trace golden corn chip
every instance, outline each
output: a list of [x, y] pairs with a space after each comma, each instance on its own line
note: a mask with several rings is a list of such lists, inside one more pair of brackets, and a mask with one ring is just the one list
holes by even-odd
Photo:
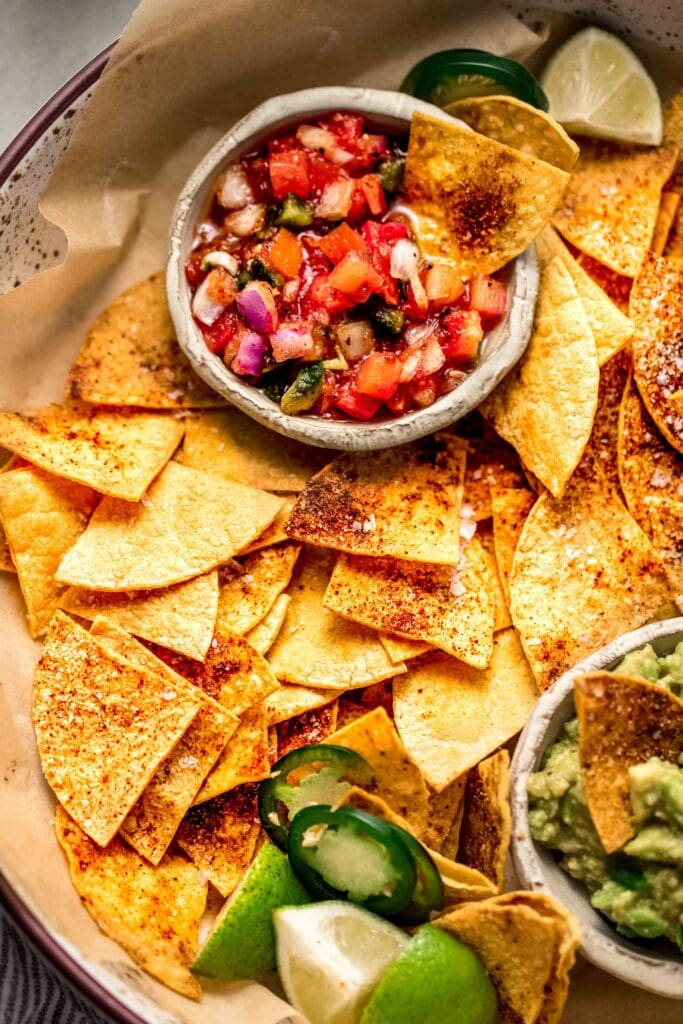
[[510, 600], [509, 581], [516, 547], [525, 522], [537, 497], [530, 491], [519, 488], [492, 489], [491, 497], [493, 520], [494, 552], [506, 600]]
[[511, 840], [511, 816], [509, 802], [509, 754], [507, 750], [500, 750], [470, 769], [467, 775], [463, 813], [459, 834], [458, 861], [479, 871], [491, 881], [497, 892], [502, 892], [504, 885], [504, 867]]
[[216, 625], [216, 631], [222, 634], [243, 635], [259, 623], [271, 609], [275, 601], [289, 583], [300, 549], [299, 545], [290, 543], [265, 548], [247, 556], [234, 572], [221, 570], [221, 582]]
[[446, 840], [452, 833], [456, 820], [460, 818], [467, 779], [467, 774], [463, 774], [439, 792], [428, 786], [429, 802], [428, 821], [424, 836], [424, 843], [431, 849], [441, 853], [446, 856], [443, 846]]
[[679, 152], [676, 167], [669, 186], [683, 196], [683, 89], [679, 89], [665, 106], [663, 113], [663, 140], [665, 145], [678, 148]]
[[266, 698], [266, 715], [269, 726], [271, 726], [324, 706], [336, 700], [338, 694], [331, 690], [316, 690], [301, 686], [284, 683]]
[[280, 496], [283, 502], [282, 507], [273, 521], [258, 537], [240, 552], [240, 556], [248, 554], [289, 540], [285, 527], [295, 503], [296, 495], [284, 494]]
[[663, 191], [660, 206], [649, 250], [656, 256], [662, 256], [666, 248], [671, 231], [675, 223], [679, 206], [682, 198], [678, 193], [671, 191]]
[[630, 348], [622, 348], [601, 367], [597, 410], [590, 439], [571, 482], [571, 488], [601, 483], [619, 493], [619, 471], [617, 454], [618, 444], [620, 407], [632, 366]]
[[479, 546], [482, 556], [483, 577], [486, 581], [486, 585], [491, 592], [494, 611], [494, 633], [507, 628], [511, 625], [511, 620], [508, 605], [509, 599], [503, 588], [502, 580], [495, 556], [493, 534], [490, 525], [482, 524], [475, 539], [479, 542]]
[[278, 724], [277, 728], [278, 742], [278, 757], [282, 757], [291, 752], [304, 746], [325, 743], [337, 728], [338, 712], [338, 704], [336, 700], [320, 708], [309, 710]]
[[421, 641], [412, 640], [405, 637], [395, 636], [379, 633], [379, 638], [387, 654], [392, 662], [397, 664], [409, 659], [417, 657], [434, 649], [431, 644]]
[[338, 725], [337, 731], [378, 708], [383, 708], [389, 718], [393, 720], [393, 691], [392, 680], [375, 683], [362, 689], [349, 690], [339, 695]]
[[12, 560], [5, 532], [0, 521], [0, 571], [16, 573], [16, 569]]
[[289, 595], [281, 594], [275, 601], [271, 608], [260, 622], [245, 634], [245, 639], [260, 655], [265, 656], [272, 646], [278, 636], [284, 622], [290, 601]]
[[473, 519], [478, 522], [491, 517], [491, 490], [496, 487], [526, 487], [526, 482], [523, 468], [514, 448], [501, 438], [481, 416], [475, 419], [459, 422], [457, 427], [467, 446], [462, 515], [463, 519]]
[[268, 777], [271, 765], [269, 753], [268, 732], [264, 702], [259, 702], [241, 713], [239, 725], [195, 798], [194, 804], [200, 804], [246, 783], [258, 782]]
[[[683, 259], [683, 202], [680, 202], [678, 208], [674, 221], [671, 227], [669, 235], [666, 242], [663, 255], [668, 259]], [[683, 170], [681, 173], [681, 187], [683, 196]]]

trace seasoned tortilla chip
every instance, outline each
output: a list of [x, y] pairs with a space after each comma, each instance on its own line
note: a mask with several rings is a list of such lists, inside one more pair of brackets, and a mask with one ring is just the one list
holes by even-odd
[[678, 209], [682, 198], [678, 193], [671, 191], [663, 191], [660, 206], [650, 246], [651, 252], [658, 256], [662, 256], [665, 250], [671, 230], [675, 223]]
[[390, 679], [358, 690], [351, 690], [339, 695], [339, 706], [337, 731], [357, 720], [376, 708], [383, 708], [389, 718], [393, 720], [393, 687]]
[[493, 273], [526, 249], [549, 220], [569, 180], [569, 174], [549, 164], [471, 131], [461, 125], [417, 112], [412, 119], [405, 177], [405, 192], [416, 215], [416, 230], [422, 254], [426, 259], [452, 261], [464, 275]]
[[97, 496], [92, 489], [52, 475], [33, 466], [0, 474], [0, 517], [26, 606], [30, 636], [37, 638], [44, 633], [58, 605], [65, 588], [54, 580], [54, 575], [63, 556], [83, 532], [96, 503]]
[[405, 666], [391, 662], [375, 632], [367, 627], [349, 621], [323, 607], [322, 602], [334, 564], [334, 552], [308, 547], [301, 552], [289, 590], [291, 599], [281, 631], [268, 656], [270, 667], [279, 681], [319, 689], [342, 690], [363, 686], [388, 678], [404, 670]]
[[338, 695], [335, 691], [327, 690], [317, 690], [301, 686], [284, 683], [266, 698], [266, 714], [268, 725], [272, 726], [304, 713], [324, 706], [335, 700]]
[[[464, 785], [463, 787], [463, 797], [456, 809], [454, 817], [448, 832], [442, 842], [439, 852], [445, 859], [455, 861], [457, 860], [458, 853], [460, 832], [464, 810]], [[458, 779], [442, 792], [447, 792], [453, 786], [457, 785], [461, 778], [466, 782], [467, 773]]]
[[394, 681], [394, 712], [397, 729], [405, 746], [419, 766], [427, 782], [438, 792], [518, 732], [526, 723], [538, 696], [532, 675], [514, 630], [508, 629], [495, 634], [492, 662], [486, 670], [477, 670], [445, 655], [427, 656]]
[[143, 501], [135, 504], [106, 497], [97, 508], [85, 532], [62, 560], [57, 575], [58, 581], [95, 590], [114, 591], [154, 589], [170, 586], [206, 572], [232, 557], [272, 521], [281, 507], [281, 500], [265, 492], [252, 489], [170, 462], [150, 488]]
[[247, 709], [265, 699], [279, 689], [279, 684], [264, 658], [253, 649], [245, 639], [216, 634], [211, 642], [207, 656], [203, 663], [177, 654], [157, 645], [152, 646], [153, 652], [176, 672], [187, 679], [238, 717]]
[[633, 277], [622, 275], [613, 270], [567, 243], [570, 247], [573, 255], [579, 265], [604, 292], [624, 315], [629, 317], [629, 301], [630, 293], [633, 283]]
[[227, 409], [220, 412], [202, 413], [188, 420], [184, 444], [179, 454], [180, 461], [185, 465], [254, 487], [277, 492], [298, 492], [304, 488], [310, 476], [330, 461], [334, 453], [327, 450], [311, 447], [283, 437], [274, 438], [272, 432], [235, 409]]
[[380, 631], [426, 642], [476, 667], [485, 668], [492, 654], [494, 619], [493, 587], [481, 543], [475, 537], [463, 548], [460, 566], [439, 566], [397, 560], [340, 555], [324, 596], [324, 605], [340, 615]]
[[515, 449], [500, 437], [480, 415], [465, 428], [462, 421], [456, 426], [466, 440], [467, 448], [462, 516], [465, 520], [471, 518], [478, 522], [491, 517], [491, 490], [495, 487], [525, 487], [526, 483], [523, 469]]
[[579, 722], [579, 750], [582, 781], [590, 814], [605, 851], [609, 854], [623, 846], [633, 835], [632, 809], [629, 794], [628, 769], [653, 757], [676, 763], [683, 748], [683, 701], [661, 686], [638, 677], [632, 677], [615, 672], [597, 671], [578, 676], [574, 681], [575, 704]]
[[151, 866], [116, 836], [105, 849], [100, 849], [61, 808], [57, 807], [55, 828], [58, 840], [66, 855], [72, 883], [83, 905], [102, 931], [121, 946], [138, 965], [176, 992], [197, 1000], [201, 999], [201, 987], [189, 969], [199, 949], [199, 926], [206, 905], [207, 887], [194, 866], [179, 856], [169, 854], [159, 866]]
[[670, 501], [666, 498], [654, 496], [650, 498], [644, 510], [642, 527], [652, 541], [654, 547], [662, 561], [665, 573], [676, 596], [675, 600], [679, 606], [683, 606], [683, 501]]
[[240, 552], [240, 556], [249, 554], [255, 551], [289, 540], [285, 527], [295, 503], [296, 495], [280, 494], [283, 503], [282, 507], [273, 521], [258, 537]]
[[477, 132], [505, 145], [570, 173], [579, 156], [579, 147], [552, 117], [537, 108], [514, 97], [506, 95], [474, 96], [458, 100], [445, 107], [446, 111], [466, 123]]
[[427, 824], [429, 794], [419, 768], [405, 747], [385, 710], [379, 707], [334, 733], [330, 738], [330, 743], [351, 749], [362, 755], [373, 767], [375, 774], [372, 790], [387, 802], [393, 810], [403, 817], [418, 837], [422, 836]]
[[493, 488], [491, 495], [493, 518], [494, 552], [505, 597], [509, 604], [510, 592], [509, 582], [515, 550], [525, 522], [536, 500], [536, 495], [529, 491], [519, 488]]
[[59, 607], [89, 621], [101, 616], [130, 633], [200, 661], [205, 658], [214, 633], [218, 603], [218, 573], [215, 569], [210, 572], [179, 584], [159, 590], [113, 593], [73, 588], [68, 589], [59, 600]]
[[663, 140], [665, 145], [679, 148], [678, 158], [670, 185], [674, 190], [683, 196], [683, 89], [679, 89], [665, 106], [663, 113]]
[[483, 561], [482, 574], [491, 593], [493, 602], [494, 614], [494, 633], [511, 626], [511, 620], [508, 605], [508, 598], [504, 590], [495, 555], [492, 528], [487, 524], [481, 524], [476, 539], [479, 543]]
[[619, 351], [601, 367], [597, 410], [590, 439], [580, 463], [575, 472], [570, 486], [574, 489], [580, 486], [593, 485], [600, 481], [605, 486], [619, 492], [619, 477], [617, 453], [618, 443], [620, 407], [632, 366], [631, 355], [628, 347]]
[[152, 481], [166, 464], [183, 437], [184, 425], [174, 418], [161, 415], [100, 410], [89, 407], [66, 407], [52, 405], [33, 413], [23, 414], [0, 412], [0, 444], [46, 471], [92, 488], [106, 495], [132, 502], [139, 501]]
[[517, 545], [510, 580], [511, 614], [540, 689], [546, 689], [567, 669], [620, 634], [640, 626], [673, 596], [661, 563], [650, 541], [631, 517], [614, 490], [599, 479], [595, 481], [579, 479], [560, 502], [547, 493], [540, 497], [529, 515]]
[[311, 480], [296, 502], [287, 526], [289, 536], [309, 543], [361, 555], [391, 557], [430, 563], [457, 564], [458, 558], [452, 539], [458, 536], [466, 448], [461, 440], [446, 434], [438, 434], [404, 446], [371, 452], [349, 452], [339, 457]]
[[481, 410], [501, 435], [515, 447], [523, 462], [557, 498], [561, 496], [588, 442], [597, 405], [599, 370], [595, 343], [586, 314], [571, 277], [560, 258], [554, 258], [541, 269], [539, 293], [532, 336], [524, 356], [482, 405]]
[[467, 778], [467, 774], [463, 774], [442, 790], [438, 792], [429, 787], [429, 803], [428, 822], [424, 836], [424, 843], [432, 849], [443, 854], [443, 844], [451, 833], [455, 822], [461, 815]]
[[[663, 255], [668, 259], [683, 259], [683, 200], [679, 206], [665, 246]], [[681, 193], [683, 196], [683, 171], [681, 171]]]
[[258, 788], [257, 784], [247, 784], [236, 788], [213, 799], [190, 809], [177, 834], [177, 843], [199, 870], [204, 873], [222, 896], [227, 898], [237, 886], [253, 858], [261, 828], [257, 807]]
[[325, 743], [337, 728], [338, 712], [338, 704], [336, 700], [320, 708], [312, 709], [278, 724], [277, 728], [278, 740], [278, 757], [282, 757], [294, 750], [304, 746]]
[[463, 813], [459, 836], [458, 861], [479, 871], [491, 881], [498, 892], [502, 892], [504, 885], [504, 867], [511, 840], [511, 816], [509, 802], [509, 754], [507, 750], [500, 750], [470, 769], [467, 776]]
[[235, 572], [221, 572], [221, 581], [216, 628], [222, 634], [243, 635], [259, 623], [271, 609], [275, 601], [289, 583], [300, 549], [298, 544], [287, 543], [265, 548], [247, 556]]
[[0, 521], [0, 571], [16, 573], [16, 569], [12, 561], [5, 532]]
[[85, 342], [70, 369], [67, 381], [67, 397], [72, 400], [118, 406], [132, 406], [153, 409], [199, 408], [225, 406], [225, 401], [195, 374], [178, 344], [166, 300], [165, 273], [161, 271], [138, 282], [121, 294], [103, 310], [88, 332]]
[[379, 638], [387, 654], [392, 662], [397, 664], [428, 652], [434, 649], [429, 643], [409, 639], [405, 637], [393, 636], [387, 634], [379, 633]]
[[35, 675], [33, 698], [33, 723], [44, 776], [65, 809], [98, 844], [105, 845], [112, 839], [160, 765], [193, 722], [202, 704], [200, 695], [188, 684], [175, 681], [172, 689], [164, 677], [139, 668], [113, 654], [65, 614], [57, 610], [52, 621]]
[[[204, 697], [198, 714], [184, 735], [159, 767], [121, 827], [121, 833], [136, 850], [154, 864], [158, 864], [173, 838], [186, 812], [190, 807], [201, 785], [239, 724], [239, 719], [208, 697]], [[163, 676], [171, 688], [179, 681], [182, 687], [186, 682], [133, 637], [104, 618], [97, 618], [90, 630], [107, 649], [141, 669]]]
[[270, 769], [268, 734], [264, 702], [259, 702], [242, 713], [238, 727], [220, 756], [215, 766], [206, 779], [194, 801], [195, 805], [200, 804], [244, 784], [258, 782], [268, 777]]
[[671, 445], [683, 454], [683, 262], [649, 256], [634, 283], [630, 308], [635, 331], [632, 349], [635, 381], [642, 398], [657, 427]]
[[272, 646], [278, 636], [285, 619], [290, 600], [289, 595], [281, 594], [275, 601], [271, 608], [260, 622], [245, 634], [245, 639], [260, 655], [265, 656]]
[[579, 941], [578, 929], [571, 915], [549, 898], [537, 893], [517, 893], [511, 892], [479, 902], [462, 905], [434, 921], [435, 926], [441, 928], [472, 948], [482, 961], [497, 991], [500, 1024], [558, 1024], [564, 1007], [568, 985], [568, 973], [574, 961]]
[[536, 243], [539, 259], [544, 266], [555, 257], [559, 257], [572, 278], [589, 323], [595, 342], [599, 365], [603, 364], [629, 341], [633, 333], [633, 324], [578, 262], [574, 258], [558, 234], [552, 227], [548, 226], [536, 239]]

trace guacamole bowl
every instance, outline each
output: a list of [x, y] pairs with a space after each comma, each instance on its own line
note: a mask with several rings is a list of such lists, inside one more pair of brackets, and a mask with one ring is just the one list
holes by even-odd
[[683, 617], [652, 623], [618, 638], [571, 669], [542, 695], [518, 743], [512, 764], [511, 802], [513, 819], [512, 853], [515, 870], [523, 887], [552, 895], [575, 914], [582, 932], [581, 953], [593, 964], [625, 982], [661, 996], [683, 1000], [683, 958], [669, 941], [658, 940], [651, 945], [640, 944], [619, 934], [614, 926], [591, 906], [587, 888], [560, 868], [555, 852], [535, 842], [530, 833], [528, 785], [529, 775], [540, 768], [544, 753], [560, 737], [564, 724], [574, 716], [574, 678], [581, 673], [604, 669], [611, 670], [628, 654], [650, 644], [658, 656], [670, 654], [683, 639]]

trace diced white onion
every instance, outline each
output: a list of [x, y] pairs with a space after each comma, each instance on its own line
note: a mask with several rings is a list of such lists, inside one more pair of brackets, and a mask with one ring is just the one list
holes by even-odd
[[225, 209], [238, 210], [253, 202], [254, 198], [244, 167], [239, 163], [233, 163], [227, 167], [218, 180], [216, 189], [219, 202]]
[[340, 220], [347, 216], [352, 202], [354, 187], [354, 182], [350, 179], [340, 179], [329, 183], [325, 187], [316, 208], [316, 214], [319, 218], [327, 220]]
[[255, 232], [263, 227], [265, 223], [266, 208], [265, 204], [251, 204], [226, 216], [224, 220], [224, 226], [227, 231], [239, 237], [245, 237]]
[[212, 325], [218, 318], [226, 307], [223, 305], [215, 303], [208, 298], [207, 291], [209, 280], [207, 276], [202, 282], [195, 293], [192, 300], [192, 312], [194, 317], [202, 323], [208, 326]]
[[440, 345], [436, 337], [434, 336], [426, 341], [422, 349], [422, 364], [421, 369], [424, 374], [428, 376], [436, 372], [444, 365], [446, 358]]
[[392, 250], [390, 262], [390, 273], [392, 277], [402, 281], [408, 281], [417, 270], [419, 259], [419, 251], [416, 245], [407, 238], [402, 238], [397, 241]]
[[220, 266], [233, 276], [236, 276], [239, 270], [239, 264], [235, 257], [229, 253], [219, 250], [207, 253], [204, 257], [204, 262], [211, 266]]
[[300, 283], [296, 277], [285, 282], [282, 289], [282, 298], [285, 303], [290, 303], [294, 301], [298, 295]]
[[336, 341], [341, 354], [350, 362], [355, 362], [372, 352], [374, 348], [374, 335], [370, 323], [365, 320], [340, 323], [335, 332]]
[[416, 269], [409, 279], [416, 305], [421, 309], [427, 309], [428, 305], [428, 299], [418, 273]]
[[301, 125], [297, 130], [296, 137], [301, 144], [307, 148], [321, 152], [327, 159], [338, 165], [342, 165], [352, 159], [353, 155], [341, 147], [336, 136], [326, 129], [308, 125]]

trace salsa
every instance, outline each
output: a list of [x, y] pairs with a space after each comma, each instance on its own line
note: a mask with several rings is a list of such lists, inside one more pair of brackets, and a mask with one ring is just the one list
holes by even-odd
[[482, 274], [465, 281], [452, 263], [431, 264], [421, 258], [412, 226], [411, 211], [402, 193], [406, 138], [369, 132], [362, 115], [335, 112], [271, 139], [263, 148], [230, 164], [217, 180], [206, 216], [197, 226], [193, 248], [186, 263], [186, 275], [192, 294], [192, 314], [210, 350], [221, 356], [232, 371], [261, 389], [288, 414], [307, 413], [325, 417], [364, 420], [394, 416], [431, 405], [437, 398], [457, 387], [476, 363], [482, 337], [505, 315], [508, 295], [504, 282]]

